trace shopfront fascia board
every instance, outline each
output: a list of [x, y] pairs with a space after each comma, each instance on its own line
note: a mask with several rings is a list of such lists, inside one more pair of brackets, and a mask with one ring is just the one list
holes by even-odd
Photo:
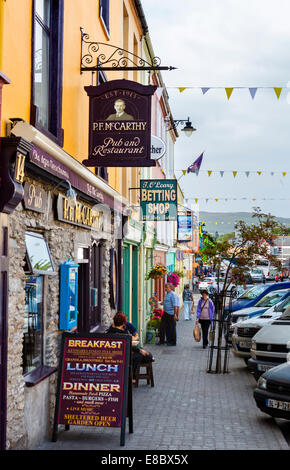
[[66, 166], [81, 178], [90, 184], [98, 188], [102, 192], [113, 199], [116, 205], [116, 210], [120, 210], [122, 207], [122, 211], [129, 207], [129, 201], [124, 198], [120, 194], [101, 179], [96, 176], [92, 172], [73, 157], [35, 128], [25, 121], [18, 121], [10, 133], [18, 137], [22, 137], [53, 157], [59, 162]]

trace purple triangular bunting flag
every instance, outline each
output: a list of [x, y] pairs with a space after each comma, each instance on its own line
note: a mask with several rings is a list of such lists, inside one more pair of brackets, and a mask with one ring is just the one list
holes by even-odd
[[249, 89], [252, 99], [254, 99], [257, 91], [257, 88], [249, 88]]
[[201, 89], [204, 96], [210, 88], [204, 87], [202, 88]]

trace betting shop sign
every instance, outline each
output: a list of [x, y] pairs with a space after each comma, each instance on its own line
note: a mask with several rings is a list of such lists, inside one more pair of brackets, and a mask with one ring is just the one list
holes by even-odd
[[173, 179], [171, 180], [140, 180], [140, 206], [141, 220], [146, 221], [177, 221], [177, 181]]
[[145, 167], [156, 166], [155, 160], [151, 159], [151, 100], [157, 86], [145, 86], [129, 80], [113, 80], [97, 86], [84, 87], [89, 97], [89, 154], [88, 159], [82, 162], [85, 166], [92, 167]]

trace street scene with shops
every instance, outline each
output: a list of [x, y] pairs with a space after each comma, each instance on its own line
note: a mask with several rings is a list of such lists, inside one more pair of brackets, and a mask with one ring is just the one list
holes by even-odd
[[0, 0], [0, 447], [2, 455], [57, 455], [57, 451], [94, 451], [101, 464], [117, 464], [109, 452], [122, 451], [125, 459], [136, 451], [147, 452], [148, 464], [153, 453], [178, 459], [197, 451], [281, 451], [290, 449], [290, 297], [289, 126], [289, 67], [280, 51], [289, 49], [290, 35], [288, 23], [290, 5], [281, 0], [277, 9], [271, 0], [246, 0], [241, 4], [230, 2], [171, 0]]

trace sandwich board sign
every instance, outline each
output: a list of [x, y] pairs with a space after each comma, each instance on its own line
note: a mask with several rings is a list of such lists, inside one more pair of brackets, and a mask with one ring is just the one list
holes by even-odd
[[132, 383], [130, 369], [131, 347], [131, 336], [122, 334], [91, 333], [81, 334], [68, 333], [64, 332], [62, 338], [62, 343], [56, 400], [53, 435], [52, 440], [56, 443], [58, 430], [58, 425], [64, 425], [67, 430], [72, 426], [105, 427], [121, 428], [120, 446], [125, 446], [125, 430], [127, 413], [129, 420], [129, 432], [133, 432], [132, 393]]

